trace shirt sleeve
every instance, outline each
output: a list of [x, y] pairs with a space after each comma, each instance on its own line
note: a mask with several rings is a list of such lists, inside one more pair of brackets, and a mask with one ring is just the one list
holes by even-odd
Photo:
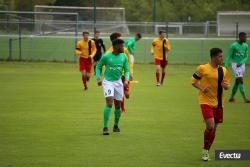
[[153, 54], [154, 54], [155, 41], [153, 41], [151, 45], [151, 51], [150, 49], [152, 55]]
[[81, 47], [81, 42], [79, 41], [78, 40], [77, 45], [75, 50], [75, 54], [78, 56], [80, 56], [82, 54]]
[[104, 57], [103, 55], [98, 63], [97, 62], [96, 69], [95, 68], [96, 72], [95, 73], [97, 74], [95, 74], [97, 79], [100, 79], [101, 75], [102, 68], [105, 63], [105, 56], [106, 58], [105, 54]]
[[170, 42], [171, 41], [167, 40], [166, 45], [166, 51], [169, 52], [170, 52], [171, 48]]
[[198, 66], [195, 73], [193, 74], [191, 82], [193, 84], [199, 82], [200, 79], [201, 81], [203, 74], [203, 69], [201, 64], [200, 66]]
[[95, 55], [97, 51], [97, 49], [94, 41], [92, 39], [91, 42], [91, 55], [89, 55], [93, 58]]
[[224, 68], [224, 75], [223, 82], [225, 82], [229, 84], [230, 84], [230, 80], [228, 72], [226, 68]]
[[125, 55], [124, 68], [124, 72], [125, 80], [127, 80], [128, 81], [130, 77], [129, 74], [129, 66], [128, 59]]
[[225, 65], [224, 65], [227, 69], [231, 61], [232, 56], [234, 49], [233, 45], [231, 45], [227, 54], [226, 61], [225, 60]]
[[243, 59], [241, 64], [246, 64], [248, 60], [249, 55], [248, 54], [248, 45], [247, 45], [244, 56], [244, 59]]

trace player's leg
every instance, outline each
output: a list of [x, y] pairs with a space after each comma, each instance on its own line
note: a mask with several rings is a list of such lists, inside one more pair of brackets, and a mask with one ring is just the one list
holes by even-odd
[[156, 86], [160, 86], [160, 68], [161, 70], [160, 64], [160, 60], [156, 59], [155, 60], [156, 74], [155, 73], [157, 84], [156, 82]]
[[87, 76], [87, 80], [88, 82], [91, 76], [92, 68], [92, 60], [93, 59], [89, 58], [88, 59], [86, 62], [86, 68]]
[[113, 132], [120, 132], [119, 125], [118, 127], [121, 114], [121, 103], [124, 95], [123, 84], [121, 80], [120, 81], [116, 81], [115, 83], [114, 92], [114, 98], [115, 110], [114, 115], [115, 113], [115, 118], [114, 123]]
[[[127, 100], [128, 98], [129, 100], [130, 94], [130, 90], [129, 92], [130, 88], [130, 82], [128, 82], [128, 86], [126, 87], [124, 87], [124, 94]], [[121, 104], [121, 108], [122, 112], [125, 112], [125, 98], [123, 97]], [[122, 77], [122, 83], [124, 83], [125, 79], [124, 74]]]
[[230, 102], [235, 102], [235, 101], [234, 97], [237, 91], [239, 86], [239, 82], [237, 78], [236, 77], [233, 87], [229, 101]]
[[88, 89], [87, 84], [87, 73], [85, 69], [81, 71], [82, 77], [82, 81], [84, 86], [84, 90], [87, 90]]
[[241, 95], [246, 103], [250, 103], [250, 100], [247, 99], [246, 94], [245, 88], [243, 84], [243, 79], [245, 71], [245, 64], [242, 64], [241, 66], [237, 68], [238, 70], [238, 74], [239, 74], [237, 79], [238, 79], [239, 84], [239, 88]]
[[104, 80], [103, 83], [104, 95], [106, 100], [106, 104], [103, 111], [103, 120], [104, 122], [103, 135], [109, 135], [108, 125], [111, 112], [112, 104], [113, 104], [114, 94], [114, 88], [111, 82]]
[[206, 127], [204, 131], [204, 142], [202, 154], [202, 160], [207, 161], [209, 160], [209, 154], [208, 152], [212, 144], [214, 137], [213, 137], [215, 133], [214, 129], [215, 129], [214, 112], [213, 108], [212, 108], [208, 105], [202, 104], [201, 107], [201, 109], [204, 121], [206, 125]]
[[161, 63], [162, 72], [161, 81], [161, 85], [163, 85], [164, 80], [166, 72], [167, 61], [162, 60]]

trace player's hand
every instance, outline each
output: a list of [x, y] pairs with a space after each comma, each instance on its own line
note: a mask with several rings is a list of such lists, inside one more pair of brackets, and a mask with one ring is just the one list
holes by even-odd
[[133, 81], [133, 77], [134, 76], [130, 75], [130, 81]]
[[206, 93], [210, 90], [207, 88], [203, 88], [200, 90], [204, 93]]
[[242, 64], [237, 64], [237, 67], [241, 67]]
[[222, 87], [226, 90], [228, 90], [230, 88], [230, 84], [226, 82], [222, 82]]
[[124, 87], [128, 87], [128, 81], [126, 79], [124, 82]]
[[101, 79], [97, 79], [97, 83], [99, 87], [100, 86], [102, 85], [102, 80]]

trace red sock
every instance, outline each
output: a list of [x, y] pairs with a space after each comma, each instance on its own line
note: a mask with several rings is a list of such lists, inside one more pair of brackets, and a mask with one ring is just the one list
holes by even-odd
[[158, 72], [156, 72], [156, 79], [158, 83], [160, 79], [160, 73]]
[[210, 131], [206, 128], [204, 132], [204, 149], [209, 150], [210, 148]]
[[124, 100], [124, 96], [123, 99], [121, 103], [121, 106], [122, 112], [125, 112]]
[[162, 75], [161, 79], [161, 83], [163, 83], [165, 76], [165, 72], [163, 72]]
[[208, 129], [206, 128], [204, 132], [204, 149], [209, 150], [214, 140], [215, 136], [215, 130], [213, 129]]
[[82, 76], [82, 80], [84, 85], [85, 90], [87, 87], [87, 80], [85, 76]]

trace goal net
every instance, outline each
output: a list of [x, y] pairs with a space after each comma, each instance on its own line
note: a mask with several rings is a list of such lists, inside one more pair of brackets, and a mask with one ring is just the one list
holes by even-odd
[[250, 33], [250, 12], [238, 11], [234, 12], [236, 11], [229, 12], [231, 11], [226, 12], [224, 11], [220, 11], [222, 12], [217, 12], [217, 32], [218, 36], [233, 36], [237, 35], [236, 33], [243, 31], [243, 32]]
[[[94, 19], [94, 7], [79, 7], [57, 6], [52, 6], [36, 5], [34, 10], [36, 11], [34, 12], [47, 12], [74, 13], [78, 13], [78, 28], [79, 32], [84, 31], [86, 31], [93, 32], [94, 28], [94, 26], [97, 27], [95, 28], [103, 33], [118, 32], [120, 32], [126, 34], [130, 33], [129, 32], [128, 26], [127, 26], [125, 18], [125, 10], [124, 8], [104, 7], [96, 7], [96, 14], [95, 12], [96, 24], [94, 25], [93, 23]], [[70, 22], [71, 20], [62, 16], [64, 18], [59, 18], [60, 16], [57, 17], [57, 18], [53, 18], [55, 22], [57, 19], [61, 20], [68, 21]], [[37, 18], [36, 16], [36, 20], [47, 20], [47, 18], [41, 17]]]

